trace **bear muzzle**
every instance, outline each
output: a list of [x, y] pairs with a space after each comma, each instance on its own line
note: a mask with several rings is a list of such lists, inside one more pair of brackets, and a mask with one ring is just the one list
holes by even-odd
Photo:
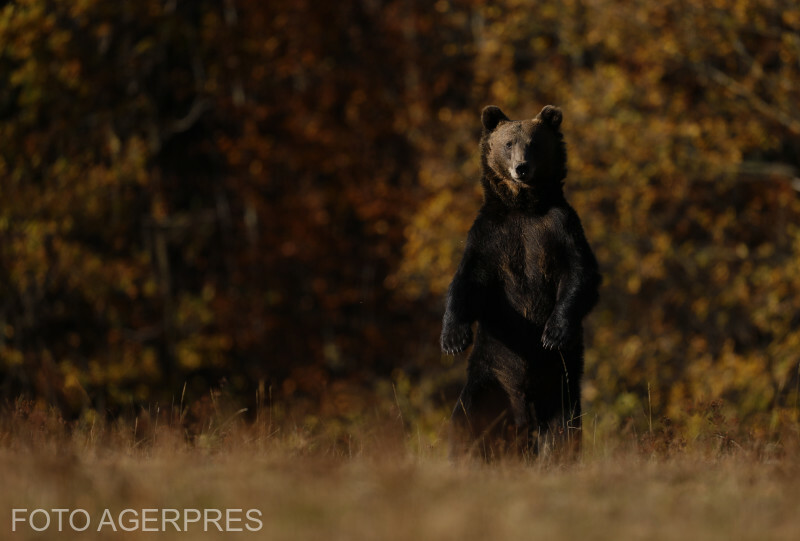
[[522, 182], [528, 179], [530, 172], [530, 165], [526, 162], [521, 162], [516, 164], [509, 168], [511, 178], [518, 182]]

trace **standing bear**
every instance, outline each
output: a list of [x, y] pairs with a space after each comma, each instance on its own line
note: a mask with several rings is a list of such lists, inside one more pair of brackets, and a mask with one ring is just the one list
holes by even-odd
[[507, 453], [528, 456], [558, 448], [573, 456], [580, 448], [581, 428], [581, 381], [583, 370], [583, 345], [582, 320], [597, 302], [600, 280], [597, 262], [584, 234], [579, 217], [563, 196], [563, 182], [566, 176], [566, 148], [560, 128], [563, 116], [559, 108], [548, 105], [532, 120], [511, 121], [497, 106], [488, 106], [482, 111], [483, 130], [480, 145], [484, 202], [468, 234], [465, 251], [448, 291], [440, 345], [447, 355], [463, 351], [473, 342], [472, 323], [477, 322], [476, 340], [468, 360], [467, 380], [452, 414], [451, 451], [455, 457], [476, 453], [488, 459]]

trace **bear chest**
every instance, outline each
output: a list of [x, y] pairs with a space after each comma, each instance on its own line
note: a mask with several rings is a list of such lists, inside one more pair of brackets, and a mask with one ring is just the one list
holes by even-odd
[[546, 288], [551, 287], [557, 270], [558, 246], [553, 235], [547, 229], [536, 224], [518, 224], [515, 228], [513, 223], [505, 233], [504, 249], [497, 256], [500, 262], [501, 278], [506, 287], [511, 287], [524, 294], [541, 295]]
[[519, 238], [512, 248], [501, 256], [499, 283], [501, 297], [497, 299], [503, 306], [512, 310], [534, 325], [543, 325], [555, 306], [558, 284], [550, 246], [545, 242], [526, 242], [523, 238]]

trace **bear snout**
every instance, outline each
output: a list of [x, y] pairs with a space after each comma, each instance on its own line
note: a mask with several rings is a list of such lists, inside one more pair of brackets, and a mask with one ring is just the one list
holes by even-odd
[[530, 168], [527, 162], [522, 162], [512, 167], [511, 171], [511, 175], [514, 180], [524, 180], [528, 175], [530, 171]]

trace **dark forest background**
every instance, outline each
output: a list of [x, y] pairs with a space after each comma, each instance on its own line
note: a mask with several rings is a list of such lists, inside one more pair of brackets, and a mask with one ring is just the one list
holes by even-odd
[[477, 146], [482, 106], [496, 103], [513, 118], [532, 117], [547, 103], [562, 106], [568, 154], [567, 196], [579, 213], [605, 276], [599, 305], [587, 320], [586, 411], [610, 428], [655, 415], [701, 423], [705, 403], [764, 432], [798, 420], [800, 356], [800, 6], [790, 0], [642, 1], [615, 0], [500, 1], [354, 0], [338, 2], [235, 0], [23, 0], [0, 2], [0, 391], [7, 404], [20, 396], [57, 407], [71, 418], [95, 411], [111, 415], [156, 404], [199, 401], [212, 390], [247, 406], [266, 401], [296, 418], [359, 419], [388, 401], [431, 425], [441, 422], [456, 395], [465, 364], [438, 352], [442, 300], [481, 200]]

